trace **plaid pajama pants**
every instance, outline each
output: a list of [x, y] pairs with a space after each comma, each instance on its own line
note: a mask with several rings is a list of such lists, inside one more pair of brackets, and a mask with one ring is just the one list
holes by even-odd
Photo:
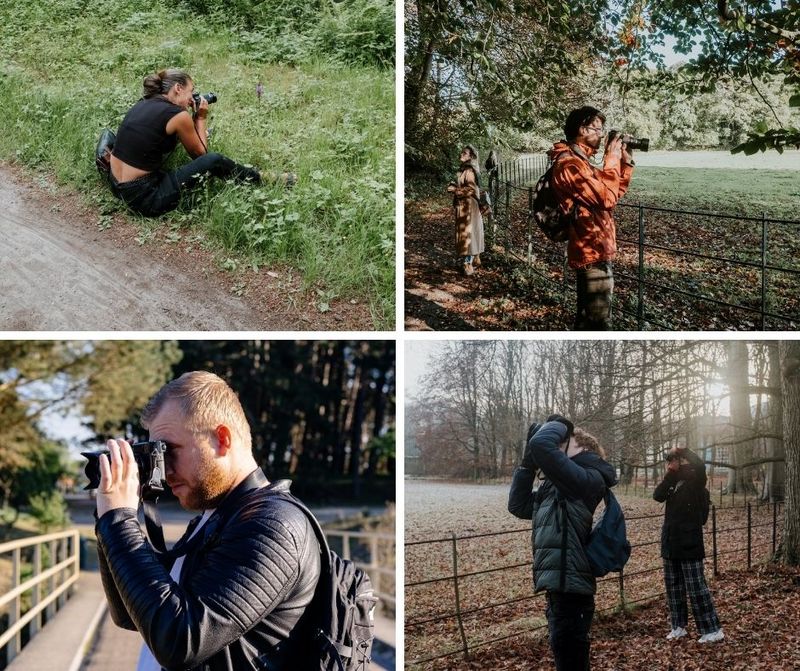
[[686, 601], [687, 593], [691, 604], [693, 616], [697, 627], [701, 635], [714, 632], [720, 629], [720, 625], [711, 594], [704, 577], [703, 560], [676, 560], [664, 559], [664, 575], [671, 619], [671, 624], [673, 629], [680, 627], [686, 628], [688, 621], [688, 611]]

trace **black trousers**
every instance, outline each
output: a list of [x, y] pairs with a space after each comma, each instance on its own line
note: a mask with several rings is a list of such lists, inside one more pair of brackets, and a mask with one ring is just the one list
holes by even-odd
[[607, 330], [611, 329], [612, 317], [611, 308], [614, 283], [612, 265], [610, 261], [592, 264], [576, 270], [577, 308], [574, 330]]
[[556, 671], [589, 671], [590, 643], [589, 635], [595, 607], [593, 595], [569, 594], [547, 591], [547, 615], [550, 646], [555, 658]]
[[133, 210], [145, 216], [154, 217], [175, 209], [179, 204], [181, 191], [195, 186], [204, 176], [209, 174], [218, 177], [231, 177], [239, 181], [247, 181], [260, 182], [260, 174], [254, 169], [245, 167], [218, 153], [208, 153], [171, 172], [156, 171], [135, 180], [119, 184], [111, 174], [112, 191]]

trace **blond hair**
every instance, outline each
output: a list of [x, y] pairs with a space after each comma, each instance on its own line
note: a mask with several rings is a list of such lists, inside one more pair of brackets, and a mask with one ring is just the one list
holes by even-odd
[[177, 402], [189, 429], [196, 432], [213, 431], [222, 424], [227, 425], [249, 451], [253, 449], [250, 428], [242, 406], [235, 392], [223, 379], [212, 373], [204, 371], [186, 372], [178, 378], [164, 385], [153, 397], [142, 411], [141, 420], [143, 428], [148, 428], [168, 400], [173, 400]]
[[606, 455], [605, 451], [596, 438], [592, 435], [580, 428], [575, 428], [573, 434], [577, 446], [586, 450], [598, 454], [601, 458], [605, 459]]

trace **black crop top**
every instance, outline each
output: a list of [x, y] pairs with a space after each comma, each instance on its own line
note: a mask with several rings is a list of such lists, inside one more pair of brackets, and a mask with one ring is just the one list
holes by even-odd
[[141, 170], [154, 171], [158, 169], [167, 155], [174, 150], [177, 142], [177, 134], [168, 135], [165, 129], [169, 120], [184, 109], [159, 96], [139, 100], [128, 112], [118, 130], [113, 155], [125, 163]]

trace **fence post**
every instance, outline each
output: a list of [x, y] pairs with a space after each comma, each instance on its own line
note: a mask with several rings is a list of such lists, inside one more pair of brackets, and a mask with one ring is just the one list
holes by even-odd
[[511, 182], [507, 181], [506, 183], [505, 204], [506, 223], [505, 230], [504, 251], [508, 252], [508, 239], [511, 223], [510, 206], [510, 202]]
[[[48, 543], [49, 555], [49, 564], [48, 568], [55, 566], [57, 562], [56, 541], [51, 541]], [[45, 609], [46, 618], [48, 622], [51, 620], [55, 613], [56, 609], [56, 605], [54, 601], [51, 601]], [[54, 592], [56, 585], [56, 575], [52, 574], [48, 581], [48, 594]]]
[[374, 592], [379, 593], [381, 580], [380, 579], [381, 573], [378, 561], [378, 540], [376, 536], [370, 536], [370, 568], [374, 567], [375, 570], [370, 574], [371, 581], [373, 586]]
[[717, 535], [716, 512], [716, 508], [712, 503], [712, 537], [714, 577], [718, 576], [718, 567], [717, 544]]
[[722, 481], [720, 481], [720, 485], [719, 498], [720, 502], [719, 503], [720, 507], [722, 504], [723, 486]]
[[526, 219], [527, 235], [527, 263], [532, 264], [532, 245], [531, 224], [533, 200], [533, 188], [528, 186], [528, 211]]
[[620, 605], [620, 609], [623, 613], [626, 608], [625, 596], [624, 585], [624, 567], [619, 573], [619, 585]]
[[460, 605], [460, 600], [458, 582], [457, 559], [457, 547], [456, 543], [457, 539], [455, 534], [453, 532], [452, 538], [453, 573], [456, 611], [457, 621], [462, 642], [465, 660], [469, 658], [468, 646], [464, 631]]
[[[33, 577], [38, 577], [42, 570], [41, 545], [37, 543], [34, 547], [33, 558]], [[29, 623], [29, 632], [30, 638], [34, 637], [40, 628], [41, 616], [41, 612]], [[31, 607], [35, 607], [40, 602], [41, 588], [41, 583], [34, 586], [31, 592]]]
[[761, 250], [761, 322], [760, 327], [762, 331], [766, 331], [765, 323], [766, 301], [767, 245], [767, 231], [766, 212], [762, 212], [762, 227]]
[[638, 245], [639, 249], [638, 260], [638, 277], [637, 308], [637, 327], [639, 331], [643, 330], [644, 324], [643, 286], [644, 278], [644, 243], [645, 239], [644, 224], [644, 209], [640, 202], [638, 209]]
[[747, 502], [747, 546], [748, 568], [749, 570], [751, 567], [752, 538], [752, 526], [751, 507], [751, 503]]
[[[12, 552], [11, 583], [11, 590], [20, 585], [21, 575], [21, 548], [15, 548]], [[20, 651], [21, 647], [21, 631], [18, 631], [8, 642], [6, 647], [7, 663], [10, 663]], [[15, 597], [9, 608], [8, 617], [9, 629], [21, 618], [21, 595]]]

